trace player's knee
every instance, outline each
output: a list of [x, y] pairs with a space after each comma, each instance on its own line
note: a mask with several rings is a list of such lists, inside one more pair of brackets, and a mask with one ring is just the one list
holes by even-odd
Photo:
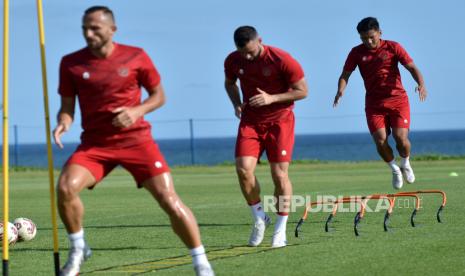
[[397, 145], [404, 146], [409, 144], [409, 141], [407, 137], [405, 136], [394, 136], [394, 138], [396, 142]]
[[252, 180], [254, 179], [254, 175], [253, 170], [248, 169], [243, 167], [237, 167], [236, 170], [237, 174], [239, 178], [246, 181], [248, 180]]
[[383, 137], [378, 137], [374, 139], [375, 144], [379, 147], [382, 147], [387, 145], [387, 138]]
[[73, 198], [78, 195], [79, 191], [79, 185], [78, 180], [66, 175], [62, 175], [59, 179], [57, 186], [57, 190], [58, 198], [64, 200], [68, 200]]
[[68, 200], [76, 196], [77, 194], [76, 188], [75, 190], [70, 183], [65, 181], [59, 181], [57, 187], [57, 194], [59, 199], [64, 200]]
[[279, 170], [277, 171], [273, 171], [272, 174], [273, 181], [274, 181], [276, 185], [280, 185], [283, 186], [288, 184], [289, 180], [287, 171]]
[[182, 215], [183, 211], [183, 206], [184, 206], [180, 200], [177, 196], [169, 196], [167, 197], [163, 197], [160, 201], [159, 199], [159, 204], [164, 211], [170, 216], [175, 216], [177, 217]]

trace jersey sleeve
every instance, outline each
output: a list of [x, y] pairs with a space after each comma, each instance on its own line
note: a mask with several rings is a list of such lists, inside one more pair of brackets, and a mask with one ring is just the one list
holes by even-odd
[[304, 77], [304, 72], [301, 66], [292, 56], [288, 55], [283, 60], [283, 70], [285, 74], [287, 82], [291, 84], [296, 82], [300, 80]]
[[356, 69], [357, 65], [357, 55], [355, 49], [352, 49], [348, 55], [344, 65], [343, 70], [348, 72], [352, 72]]
[[66, 97], [73, 97], [76, 95], [76, 91], [75, 86], [74, 86], [71, 72], [69, 71], [69, 67], [67, 63], [65, 58], [62, 58], [61, 63], [60, 61], [59, 75], [59, 79], [58, 92], [61, 96]]
[[225, 60], [224, 65], [225, 77], [230, 80], [234, 81], [237, 80], [237, 76], [235, 72], [234, 71], [234, 64], [232, 55], [229, 55]]
[[154, 65], [152, 61], [143, 49], [140, 55], [140, 64], [138, 78], [139, 83], [147, 90], [149, 90], [159, 85], [161, 81], [161, 77], [159, 73]]
[[402, 65], [406, 65], [412, 62], [413, 62], [413, 60], [409, 55], [405, 49], [398, 43], [395, 43], [395, 51], [399, 61]]

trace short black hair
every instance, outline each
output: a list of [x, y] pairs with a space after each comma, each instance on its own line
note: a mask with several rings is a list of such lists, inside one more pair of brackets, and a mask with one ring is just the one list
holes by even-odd
[[83, 18], [90, 14], [98, 11], [102, 11], [105, 15], [110, 17], [113, 22], [115, 22], [115, 18], [112, 10], [106, 6], [92, 6], [85, 10]]
[[239, 48], [243, 48], [248, 42], [257, 38], [258, 37], [258, 33], [254, 27], [250, 26], [242, 26], [238, 28], [237, 28], [234, 33], [234, 41], [237, 47]]
[[374, 17], [366, 17], [359, 22], [357, 26], [357, 30], [359, 34], [370, 31], [370, 30], [374, 30], [378, 31], [380, 29], [378, 20]]

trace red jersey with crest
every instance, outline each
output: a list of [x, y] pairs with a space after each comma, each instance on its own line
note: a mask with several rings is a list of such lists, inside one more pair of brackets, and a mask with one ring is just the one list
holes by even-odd
[[348, 56], [344, 66], [344, 71], [353, 72], [358, 65], [366, 90], [366, 107], [375, 107], [380, 105], [384, 105], [408, 103], [408, 96], [402, 84], [398, 65], [399, 61], [403, 65], [407, 65], [413, 61], [403, 47], [397, 42], [385, 40], [381, 40], [379, 48], [371, 50], [362, 44], [357, 46], [352, 49]]
[[263, 53], [256, 59], [251, 61], [241, 56], [239, 51], [232, 52], [225, 60], [225, 74], [227, 79], [234, 81], [239, 80], [245, 106], [241, 116], [241, 120], [254, 123], [269, 122], [289, 119], [292, 114], [292, 110], [294, 105], [293, 101], [282, 103], [274, 103], [270, 105], [259, 107], [252, 107], [247, 104], [250, 98], [258, 94], [257, 87], [269, 94], [277, 94], [289, 91], [292, 84], [300, 80], [304, 77], [304, 73], [299, 63], [289, 54], [281, 49], [264, 45]]
[[152, 140], [150, 124], [142, 118], [138, 119], [134, 124], [126, 128], [119, 128], [112, 125], [112, 120], [117, 114], [111, 112], [118, 107], [133, 107], [141, 104], [141, 86], [148, 90], [157, 86], [160, 82], [160, 76], [149, 57], [143, 49], [114, 43], [114, 51], [106, 58], [99, 58], [93, 55], [87, 47], [63, 57], [60, 67], [59, 94], [63, 97], [78, 97], [79, 104], [81, 112], [83, 133], [81, 135], [82, 144], [102, 146], [126, 146]]

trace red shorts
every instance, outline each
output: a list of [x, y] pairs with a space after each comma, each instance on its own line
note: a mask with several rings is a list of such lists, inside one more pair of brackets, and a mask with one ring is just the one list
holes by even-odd
[[124, 168], [129, 171], [136, 181], [139, 188], [145, 180], [169, 171], [168, 165], [159, 149], [157, 144], [153, 141], [149, 141], [137, 145], [126, 147], [109, 147], [80, 145], [67, 161], [65, 165], [76, 164], [84, 167], [90, 171], [98, 183], [100, 181], [113, 170], [116, 166], [120, 165]]
[[243, 122], [240, 123], [236, 142], [235, 157], [252, 156], [258, 159], [264, 150], [265, 151], [270, 162], [290, 162], [292, 159], [292, 154], [294, 143], [294, 116], [292, 113], [292, 117], [288, 120], [284, 120], [276, 122], [262, 123], [254, 124]]
[[410, 110], [408, 102], [397, 105], [392, 106], [384, 105], [376, 107], [368, 107], [365, 109], [367, 122], [370, 132], [371, 133], [375, 132], [377, 129], [386, 128], [389, 133], [391, 128], [410, 128]]

